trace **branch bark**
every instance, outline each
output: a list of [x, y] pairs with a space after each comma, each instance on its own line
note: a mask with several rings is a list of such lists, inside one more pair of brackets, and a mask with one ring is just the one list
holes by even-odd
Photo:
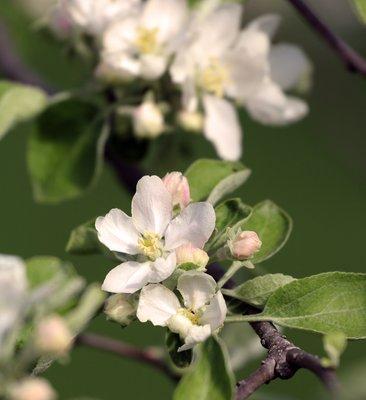
[[156, 354], [155, 349], [143, 349], [127, 344], [126, 344], [114, 339], [91, 333], [83, 333], [78, 336], [75, 343], [81, 345], [108, 352], [119, 356], [137, 361], [148, 365], [162, 372], [173, 381], [178, 381], [180, 377], [173, 372], [163, 358]]
[[306, 21], [319, 35], [329, 46], [336, 54], [350, 71], [366, 76], [366, 59], [358, 53], [341, 38], [335, 34], [325, 22], [302, 0], [288, 0], [288, 1]]

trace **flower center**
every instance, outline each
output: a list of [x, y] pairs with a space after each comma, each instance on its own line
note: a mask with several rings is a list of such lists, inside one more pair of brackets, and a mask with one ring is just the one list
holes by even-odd
[[199, 325], [199, 317], [196, 313], [191, 310], [184, 308], [182, 308], [178, 310], [178, 314], [179, 314], [183, 316], [188, 319], [191, 323], [195, 325]]
[[139, 27], [137, 30], [137, 36], [135, 42], [135, 44], [139, 51], [144, 54], [149, 54], [157, 52], [158, 44], [157, 36], [158, 32], [158, 28], [153, 28]]
[[216, 95], [217, 96], [222, 97], [224, 94], [224, 88], [229, 79], [229, 74], [227, 68], [218, 60], [213, 58], [205, 68], [199, 72], [197, 78], [199, 86], [205, 90]]
[[138, 240], [138, 245], [139, 249], [141, 252], [143, 254], [151, 260], [154, 261], [158, 258], [162, 256], [163, 252], [163, 246], [160, 237], [155, 233], [149, 232], [145, 232]]

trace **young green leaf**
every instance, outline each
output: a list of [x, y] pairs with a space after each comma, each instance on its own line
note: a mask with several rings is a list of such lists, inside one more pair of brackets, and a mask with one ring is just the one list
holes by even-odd
[[14, 126], [18, 123], [23, 122], [34, 117], [43, 110], [47, 102], [47, 95], [41, 90], [34, 87], [7, 81], [0, 81], [0, 139]]
[[244, 302], [260, 308], [264, 307], [269, 297], [279, 288], [295, 280], [292, 276], [284, 275], [279, 273], [277, 274], [269, 274], [261, 276], [256, 277], [230, 290], [224, 290], [224, 294], [231, 297], [235, 298]]
[[178, 352], [178, 348], [183, 345], [183, 343], [178, 334], [173, 333], [169, 330], [167, 330], [165, 341], [166, 341], [166, 346], [171, 360], [176, 367], [181, 368], [186, 368], [191, 364], [192, 360], [192, 351], [191, 349], [184, 351]]
[[233, 374], [229, 366], [227, 351], [222, 341], [217, 338], [211, 337], [204, 343], [199, 346], [199, 356], [192, 368], [183, 377], [177, 387], [173, 396], [173, 400], [232, 400], [234, 385], [234, 379]]
[[351, 0], [354, 9], [357, 15], [362, 23], [366, 23], [366, 0]]
[[336, 331], [341, 332], [349, 339], [366, 339], [366, 274], [359, 273], [329, 272], [296, 280], [278, 289], [270, 296], [262, 313], [261, 314], [245, 317], [249, 321], [268, 320], [282, 326], [326, 334]]
[[239, 162], [234, 162], [206, 159], [201, 159], [196, 161], [189, 167], [185, 173], [190, 185], [191, 197], [193, 201], [209, 200], [214, 205], [223, 197], [236, 189], [244, 183], [249, 177], [251, 172], [249, 169]]
[[74, 98], [66, 98], [50, 105], [37, 119], [37, 126], [30, 138], [28, 153], [28, 165], [33, 185], [34, 197], [41, 202], [56, 202], [73, 198], [81, 194], [93, 184], [100, 172], [103, 160], [104, 147], [108, 134], [108, 129], [102, 127], [104, 122], [98, 114], [98, 108], [93, 104]]
[[286, 213], [270, 200], [266, 200], [256, 205], [253, 209], [253, 211], [249, 218], [245, 221], [242, 227], [243, 230], [254, 231], [257, 233], [262, 243], [261, 249], [257, 252], [251, 260], [254, 264], [262, 262], [268, 259], [278, 252], [284, 245], [288, 239], [292, 229], [292, 221], [288, 214]]
[[345, 350], [347, 346], [347, 340], [344, 333], [335, 331], [324, 336], [323, 341], [324, 348], [327, 354], [327, 357], [322, 359], [322, 364], [326, 367], [335, 367], [333, 368], [339, 367], [340, 357]]

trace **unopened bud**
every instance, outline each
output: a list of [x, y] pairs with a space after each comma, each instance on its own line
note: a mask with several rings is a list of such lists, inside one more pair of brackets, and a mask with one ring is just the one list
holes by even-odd
[[241, 260], [245, 260], [251, 258], [260, 248], [262, 244], [256, 232], [252, 231], [245, 231], [238, 234], [234, 240], [230, 243], [230, 247], [232, 254], [236, 259]]
[[68, 351], [70, 349], [73, 337], [70, 331], [66, 325], [64, 320], [57, 315], [53, 315], [42, 319], [36, 328], [35, 333], [35, 339], [34, 339], [36, 348], [43, 354], [49, 354], [61, 356], [66, 354]]
[[136, 136], [143, 138], [153, 138], [157, 137], [162, 134], [165, 129], [164, 117], [162, 112], [158, 105], [151, 100], [145, 100], [140, 106], [136, 107], [133, 113], [133, 121], [134, 129]]
[[10, 400], [53, 400], [57, 397], [55, 392], [51, 386], [48, 381], [42, 378], [26, 378], [21, 381], [13, 385], [10, 390]]
[[173, 206], [180, 206], [181, 209], [185, 208], [191, 201], [190, 194], [190, 189], [188, 181], [186, 177], [179, 172], [172, 172], [165, 175], [163, 182], [166, 188], [172, 196]]
[[194, 132], [198, 132], [202, 131], [204, 122], [204, 119], [202, 113], [195, 111], [189, 111], [183, 110], [179, 112], [178, 117], [178, 123], [186, 130]]
[[136, 315], [136, 306], [133, 298], [131, 295], [121, 294], [116, 294], [109, 297], [106, 302], [104, 311], [108, 318], [124, 326], [128, 325], [135, 319]]
[[176, 249], [176, 254], [177, 264], [180, 265], [188, 263], [192, 263], [199, 267], [199, 269], [204, 269], [209, 261], [209, 257], [207, 253], [203, 250], [195, 247], [191, 244], [187, 244], [181, 246]]

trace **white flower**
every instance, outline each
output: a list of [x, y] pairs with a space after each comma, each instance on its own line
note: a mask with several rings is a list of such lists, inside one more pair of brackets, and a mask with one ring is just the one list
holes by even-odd
[[127, 79], [139, 76], [146, 79], [155, 79], [161, 76], [164, 72], [170, 56], [174, 49], [176, 40], [184, 25], [187, 15], [187, 7], [186, 0], [150, 0], [141, 4], [138, 10], [127, 18], [120, 19], [110, 26], [106, 31], [103, 37], [103, 44], [102, 65], [105, 64], [115, 71], [119, 71], [122, 79]]
[[137, 312], [138, 319], [142, 322], [151, 321], [153, 325], [166, 326], [173, 332], [178, 333], [184, 341], [184, 345], [179, 348], [179, 351], [190, 349], [196, 344], [205, 340], [222, 326], [226, 317], [227, 309], [225, 301], [221, 292], [217, 290], [217, 285], [213, 278], [205, 273], [193, 271], [183, 274], [178, 280], [177, 288], [182, 296], [184, 305], [181, 305], [177, 296], [170, 290], [160, 284], [148, 285], [142, 289]]
[[102, 287], [106, 291], [116, 293], [134, 293], [148, 283], [158, 283], [168, 278], [176, 268], [176, 260], [175, 249], [184, 244], [191, 243], [194, 247], [202, 248], [212, 234], [215, 224], [215, 213], [212, 205], [207, 202], [192, 203], [185, 208], [178, 216], [173, 219], [173, 204], [171, 195], [160, 178], [156, 176], [145, 176], [138, 182], [135, 195], [132, 200], [132, 217], [127, 216], [124, 212], [118, 209], [113, 209], [104, 217], [100, 217], [95, 221], [99, 240], [112, 251], [123, 253], [135, 257], [136, 261], [130, 261], [124, 262], [110, 271], [106, 277]]
[[151, 99], [147, 99], [139, 106], [134, 109], [132, 113], [133, 124], [134, 128], [134, 132], [137, 137], [144, 138], [154, 138], [161, 135], [165, 129], [165, 125], [163, 113], [157, 104]]
[[57, 396], [55, 392], [49, 383], [49, 382], [42, 378], [29, 377], [24, 379], [17, 383], [12, 385], [10, 392], [10, 400], [55, 400]]
[[0, 255], [0, 348], [2, 342], [17, 320], [23, 304], [27, 287], [25, 268], [24, 262], [19, 257], [4, 255]]
[[107, 26], [115, 19], [123, 18], [135, 9], [139, 4], [141, 0], [61, 0], [61, 3], [68, 14], [72, 22], [81, 29], [88, 33], [97, 35], [102, 33]]

